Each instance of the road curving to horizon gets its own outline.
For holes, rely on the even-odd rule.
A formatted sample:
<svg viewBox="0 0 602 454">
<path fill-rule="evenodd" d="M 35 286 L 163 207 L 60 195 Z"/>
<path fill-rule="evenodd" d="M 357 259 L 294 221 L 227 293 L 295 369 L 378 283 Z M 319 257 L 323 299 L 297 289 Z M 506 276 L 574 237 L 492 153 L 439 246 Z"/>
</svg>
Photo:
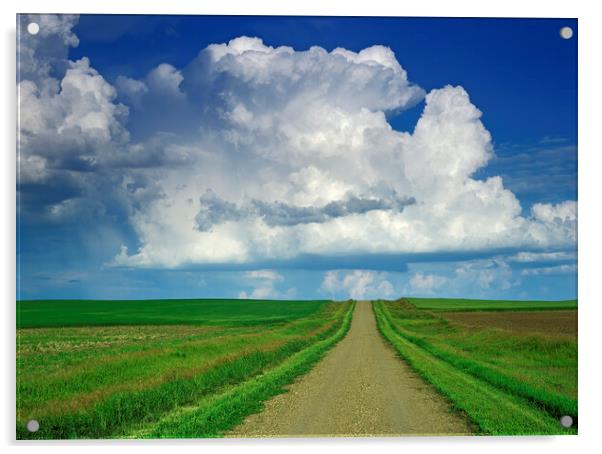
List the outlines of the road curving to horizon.
<svg viewBox="0 0 602 454">
<path fill-rule="evenodd" d="M 408 435 L 468 435 L 473 433 L 467 418 L 450 410 L 450 404 L 430 385 L 423 380 L 404 362 L 399 358 L 378 332 L 370 301 L 361 301 L 356 304 L 349 333 L 308 373 L 300 378 L 287 388 L 287 392 L 276 396 L 266 402 L 263 412 L 251 415 L 226 435 L 230 437 L 301 437 L 324 436 L 385 436 Z"/>
</svg>

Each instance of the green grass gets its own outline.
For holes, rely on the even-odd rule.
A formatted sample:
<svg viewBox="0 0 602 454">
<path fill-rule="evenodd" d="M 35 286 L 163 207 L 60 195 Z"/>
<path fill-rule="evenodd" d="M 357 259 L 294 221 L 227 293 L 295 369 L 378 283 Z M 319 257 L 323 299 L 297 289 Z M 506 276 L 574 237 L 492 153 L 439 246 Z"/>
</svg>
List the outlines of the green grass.
<svg viewBox="0 0 602 454">
<path fill-rule="evenodd" d="M 285 322 L 305 317 L 319 310 L 328 301 L 233 300 L 221 299 L 180 299 L 174 300 L 32 300 L 17 302 L 17 328 L 63 327 L 72 326 L 154 325 L 179 324 L 232 326 L 250 325 Z"/>
<path fill-rule="evenodd" d="M 516 335 L 498 330 L 455 327 L 435 313 L 417 309 L 404 301 L 392 302 L 379 301 L 373 304 L 379 330 L 398 352 L 420 374 L 453 402 L 455 407 L 464 411 L 483 434 L 502 435 L 531 434 L 575 434 L 577 429 L 563 429 L 559 424 L 558 417 L 567 414 L 577 418 L 577 340 L 541 335 Z"/>
<path fill-rule="evenodd" d="M 122 437 L 155 425 L 165 417 L 183 408 L 197 405 L 257 377 L 266 375 L 293 356 L 336 337 L 350 314 L 351 303 L 333 303 L 307 304 L 282 301 L 278 303 L 289 308 L 293 316 L 274 323 L 272 314 L 264 308 L 266 323 L 262 324 L 259 315 L 262 311 L 253 300 L 246 306 L 244 301 L 236 305 L 226 304 L 226 310 L 216 310 L 213 319 L 204 316 L 201 326 L 181 325 L 81 326 L 18 329 L 17 372 L 17 439 L 100 438 Z M 40 421 L 40 430 L 32 434 L 26 431 L 25 424 L 30 418 Z M 229 310 L 233 312 L 232 320 L 225 320 L 224 326 L 214 326 L 215 320 L 221 320 Z M 249 317 L 240 307 L 251 307 L 250 312 L 255 321 L 249 325 Z M 115 316 L 121 321 L 125 320 L 123 311 Z M 82 320 L 75 314 L 70 314 L 72 320 Z M 304 307 L 305 315 L 300 315 L 299 307 Z M 231 409 L 236 413 L 245 409 Z M 198 437 L 210 434 L 196 433 Z"/>
<path fill-rule="evenodd" d="M 577 300 L 545 301 L 529 300 L 531 301 L 505 300 L 487 300 L 467 299 L 445 298 L 407 298 L 405 299 L 417 308 L 433 311 L 516 311 L 525 310 L 529 311 L 540 310 L 554 310 L 577 309 Z"/>
</svg>

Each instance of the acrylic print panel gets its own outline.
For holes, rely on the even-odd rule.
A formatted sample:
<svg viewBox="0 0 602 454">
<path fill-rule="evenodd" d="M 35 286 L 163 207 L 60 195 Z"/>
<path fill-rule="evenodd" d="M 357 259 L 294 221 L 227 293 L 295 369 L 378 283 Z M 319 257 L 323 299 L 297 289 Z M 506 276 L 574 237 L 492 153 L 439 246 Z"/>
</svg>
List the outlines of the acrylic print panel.
<svg viewBox="0 0 602 454">
<path fill-rule="evenodd" d="M 17 439 L 577 434 L 576 212 L 577 148 L 576 93 L 577 21 L 572 19 L 512 19 L 50 15 L 18 15 L 18 56 Z"/>
</svg>

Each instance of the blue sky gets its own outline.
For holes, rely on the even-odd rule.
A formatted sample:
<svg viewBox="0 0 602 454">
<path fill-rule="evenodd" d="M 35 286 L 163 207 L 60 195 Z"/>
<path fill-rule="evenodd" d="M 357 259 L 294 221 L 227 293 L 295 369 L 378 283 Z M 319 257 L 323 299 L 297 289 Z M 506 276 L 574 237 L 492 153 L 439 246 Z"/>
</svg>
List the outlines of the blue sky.
<svg viewBox="0 0 602 454">
<path fill-rule="evenodd" d="M 18 255 L 19 298 L 139 298 L 162 297 L 369 298 L 407 295 L 494 298 L 555 299 L 576 298 L 577 64 L 577 21 L 572 19 L 481 19 L 146 16 L 30 16 L 20 16 L 19 82 L 20 156 Z M 30 21 L 40 22 L 40 33 L 32 37 L 24 31 Z M 562 39 L 558 31 L 565 25 L 574 29 L 573 39 Z"/>
</svg>

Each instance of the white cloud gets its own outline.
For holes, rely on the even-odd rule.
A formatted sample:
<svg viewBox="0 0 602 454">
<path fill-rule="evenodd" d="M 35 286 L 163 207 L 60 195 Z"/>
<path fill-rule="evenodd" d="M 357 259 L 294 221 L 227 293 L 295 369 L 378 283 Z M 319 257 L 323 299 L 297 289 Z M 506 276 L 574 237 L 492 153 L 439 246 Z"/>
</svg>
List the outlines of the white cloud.
<svg viewBox="0 0 602 454">
<path fill-rule="evenodd" d="M 71 62 L 61 82 L 59 91 L 52 93 L 42 93 L 34 82 L 25 79 L 19 83 L 20 137 L 21 152 L 26 155 L 31 152 L 44 152 L 40 142 L 45 141 L 50 147 L 47 152 L 51 158 L 56 159 L 55 154 L 61 152 L 55 145 L 60 145 L 65 152 L 82 158 L 82 154 L 89 156 L 111 141 L 127 140 L 127 133 L 121 122 L 127 115 L 127 106 L 113 103 L 116 93 L 114 89 L 90 64 L 89 60 L 85 57 L 75 62 Z"/>
<path fill-rule="evenodd" d="M 557 223 L 562 224 L 575 222 L 577 218 L 577 203 L 574 201 L 567 201 L 555 205 L 551 204 L 544 204 L 538 203 L 533 205 L 532 210 L 534 218 L 537 220 L 548 223 Z"/>
<path fill-rule="evenodd" d="M 124 97 L 130 104 L 136 106 L 137 108 L 141 108 L 140 102 L 142 97 L 149 91 L 149 89 L 145 82 L 121 75 L 117 77 L 115 84 L 116 88 L 120 95 Z"/>
<path fill-rule="evenodd" d="M 467 288 L 472 285 L 476 286 L 482 290 L 506 290 L 518 283 L 513 277 L 512 271 L 510 267 L 505 261 L 497 259 L 491 260 L 479 260 L 463 263 L 456 268 L 453 280 L 454 285 L 461 288 Z"/>
<path fill-rule="evenodd" d="M 255 288 L 249 294 L 247 291 L 243 291 L 239 292 L 238 297 L 240 299 L 260 299 L 277 298 L 274 292 L 274 288 L 270 286 L 260 286 Z"/>
<path fill-rule="evenodd" d="M 281 274 L 273 270 L 269 270 L 265 269 L 266 270 L 255 270 L 249 271 L 244 273 L 244 278 L 251 279 L 260 279 L 270 281 L 281 281 L 284 279 Z"/>
<path fill-rule="evenodd" d="M 26 156 L 20 155 L 17 157 L 18 161 L 18 167 L 20 170 L 19 179 L 20 183 L 37 183 L 45 180 L 48 176 L 47 165 L 47 160 L 41 156 L 33 155 Z"/>
<path fill-rule="evenodd" d="M 577 273 L 577 264 L 564 264 L 562 265 L 547 267 L 525 269 L 520 273 L 524 276 L 533 276 L 557 274 Z"/>
<path fill-rule="evenodd" d="M 425 296 L 436 294 L 451 297 L 471 297 L 476 298 L 491 297 L 496 298 L 503 297 L 507 292 L 521 284 L 520 272 L 515 272 L 505 260 L 500 258 L 477 259 L 451 263 L 430 264 L 426 267 L 422 264 L 411 264 L 411 274 L 402 289 L 402 293 L 406 295 Z M 437 273 L 428 272 L 428 270 L 438 269 Z"/>
<path fill-rule="evenodd" d="M 18 17 L 20 27 L 18 100 L 19 118 L 19 161 L 21 174 L 27 177 L 35 174 L 36 181 L 40 182 L 47 178 L 58 178 L 57 171 L 68 170 L 87 170 L 98 165 L 101 161 L 108 160 L 128 142 L 129 134 L 123 123 L 129 112 L 125 105 L 115 103 L 116 91 L 90 64 L 89 58 L 84 57 L 76 61 L 66 60 L 68 48 L 78 45 L 78 38 L 71 30 L 79 18 L 71 15 L 23 15 Z M 31 20 L 40 24 L 40 33 L 34 37 L 23 31 Z"/>
<path fill-rule="evenodd" d="M 403 78 L 407 78 L 405 72 L 397 60 L 394 54 L 390 48 L 383 46 L 377 45 L 364 49 L 358 53 L 341 48 L 337 48 L 332 51 L 332 54 L 341 55 L 351 62 L 356 63 L 363 63 L 368 65 L 381 66 L 392 69 L 396 73 L 403 74 Z"/>
<path fill-rule="evenodd" d="M 250 292 L 244 290 L 238 293 L 238 297 L 242 299 L 261 299 L 272 298 L 289 299 L 295 296 L 296 290 L 295 288 L 289 288 L 285 291 L 282 291 L 276 288 L 276 283 L 283 282 L 284 280 L 284 276 L 273 270 L 264 269 L 260 270 L 254 270 L 242 273 L 242 281 L 249 281 L 253 288 Z"/>
<path fill-rule="evenodd" d="M 328 294 L 332 297 L 342 296 L 357 299 L 361 299 L 368 298 L 372 299 L 381 298 L 389 298 L 395 294 L 394 286 L 386 278 L 386 273 L 381 273 L 373 271 L 359 270 L 355 270 L 347 272 L 331 270 L 326 272 L 324 275 L 320 290 Z"/>
<path fill-rule="evenodd" d="M 514 255 L 507 258 L 508 261 L 523 263 L 527 263 L 545 261 L 550 261 L 573 260 L 577 257 L 575 252 L 561 251 L 556 252 L 520 252 Z"/>
<path fill-rule="evenodd" d="M 431 293 L 435 290 L 440 287 L 447 282 L 447 278 L 443 276 L 440 276 L 432 274 L 423 274 L 417 271 L 410 279 L 409 283 L 412 291 L 415 291 L 425 293 Z"/>
<path fill-rule="evenodd" d="M 171 65 L 163 62 L 150 72 L 147 77 L 147 85 L 151 90 L 171 96 L 179 97 L 184 95 L 180 90 L 180 84 L 182 83 L 183 79 L 181 72 Z"/>
</svg>

